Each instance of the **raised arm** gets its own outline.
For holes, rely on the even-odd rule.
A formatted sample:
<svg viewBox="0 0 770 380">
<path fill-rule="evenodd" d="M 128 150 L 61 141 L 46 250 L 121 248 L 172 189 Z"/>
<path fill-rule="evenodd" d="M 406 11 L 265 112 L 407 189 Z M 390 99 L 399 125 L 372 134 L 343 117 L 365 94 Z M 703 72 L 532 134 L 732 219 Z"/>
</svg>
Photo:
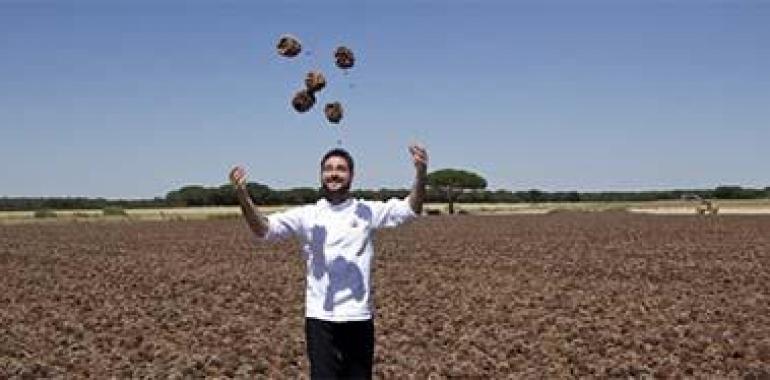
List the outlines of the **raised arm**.
<svg viewBox="0 0 770 380">
<path fill-rule="evenodd" d="M 251 230 L 259 237 L 265 237 L 268 230 L 268 219 L 261 213 L 259 211 L 250 198 L 246 185 L 246 170 L 239 166 L 237 166 L 230 170 L 229 177 L 231 183 L 235 186 L 235 190 L 239 201 L 242 212 Z"/>
<path fill-rule="evenodd" d="M 409 152 L 411 153 L 413 162 L 415 167 L 415 179 L 410 193 L 408 197 L 409 204 L 412 210 L 417 214 L 421 214 L 426 191 L 425 189 L 426 185 L 428 159 L 428 155 L 425 147 L 415 144 L 409 147 Z"/>
</svg>

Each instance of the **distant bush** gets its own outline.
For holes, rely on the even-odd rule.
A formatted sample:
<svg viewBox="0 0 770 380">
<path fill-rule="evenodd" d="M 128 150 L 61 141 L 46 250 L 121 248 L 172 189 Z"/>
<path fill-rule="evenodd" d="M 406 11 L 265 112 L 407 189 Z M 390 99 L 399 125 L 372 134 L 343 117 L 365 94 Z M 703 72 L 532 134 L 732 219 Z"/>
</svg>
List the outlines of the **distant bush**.
<svg viewBox="0 0 770 380">
<path fill-rule="evenodd" d="M 185 219 L 182 215 L 175 213 L 169 213 L 161 211 L 160 212 L 159 214 L 162 220 L 175 221 L 184 221 Z"/>
<path fill-rule="evenodd" d="M 39 209 L 34 212 L 34 217 L 37 218 L 56 218 L 57 216 L 56 212 L 52 210 L 48 209 Z"/>
<path fill-rule="evenodd" d="M 558 207 L 550 209 L 545 213 L 547 214 L 558 214 L 575 213 L 580 212 L 582 211 L 568 208 L 563 208 Z"/>
<path fill-rule="evenodd" d="M 612 206 L 604 209 L 604 212 L 629 213 L 630 211 L 629 207 L 625 206 Z"/>
<path fill-rule="evenodd" d="M 426 209 L 425 212 L 428 215 L 441 215 L 441 211 L 437 209 Z"/>
<path fill-rule="evenodd" d="M 211 214 L 206 216 L 207 221 L 208 220 L 229 220 L 242 218 L 240 213 L 237 214 L 233 213 L 229 213 L 227 214 Z"/>
<path fill-rule="evenodd" d="M 94 217 L 97 215 L 93 214 L 84 212 L 75 212 L 73 215 L 74 217 L 79 218 L 87 218 Z"/>
<path fill-rule="evenodd" d="M 595 208 L 587 207 L 583 208 L 565 207 L 556 207 L 551 209 L 547 211 L 547 214 L 567 214 L 590 213 L 624 213 L 629 212 L 628 207 L 624 206 L 610 206 L 606 207 L 593 207 Z"/>
<path fill-rule="evenodd" d="M 119 207 L 106 207 L 102 209 L 102 212 L 104 216 L 127 216 L 126 212 L 123 208 Z"/>
</svg>

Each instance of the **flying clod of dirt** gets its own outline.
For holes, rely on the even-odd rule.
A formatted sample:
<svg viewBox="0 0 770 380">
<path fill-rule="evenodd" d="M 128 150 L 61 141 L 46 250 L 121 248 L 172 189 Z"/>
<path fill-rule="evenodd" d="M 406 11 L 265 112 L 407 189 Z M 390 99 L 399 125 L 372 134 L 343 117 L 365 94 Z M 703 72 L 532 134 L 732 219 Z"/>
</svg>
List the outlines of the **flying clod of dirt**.
<svg viewBox="0 0 770 380">
<path fill-rule="evenodd" d="M 315 102 L 315 97 L 310 91 L 306 90 L 301 90 L 296 93 L 292 100 L 292 105 L 297 112 L 303 113 L 311 109 Z"/>
<path fill-rule="evenodd" d="M 326 116 L 328 121 L 332 123 L 339 123 L 343 116 L 343 108 L 339 102 L 332 102 L 334 103 L 329 103 L 325 105 L 324 112 Z"/>
<path fill-rule="evenodd" d="M 297 56 L 301 52 L 302 48 L 300 41 L 295 37 L 289 34 L 285 34 L 280 37 L 278 42 L 277 47 L 278 54 L 282 56 L 291 58 Z"/>
<path fill-rule="evenodd" d="M 326 84 L 326 80 L 324 76 L 321 72 L 317 71 L 310 71 L 307 75 L 305 80 L 306 88 L 310 93 L 314 93 L 319 91 L 324 88 Z"/>
<path fill-rule="evenodd" d="M 353 54 L 352 50 L 344 46 L 339 46 L 336 50 L 334 54 L 337 66 L 342 69 L 348 69 L 354 66 L 355 60 L 354 54 Z"/>
</svg>

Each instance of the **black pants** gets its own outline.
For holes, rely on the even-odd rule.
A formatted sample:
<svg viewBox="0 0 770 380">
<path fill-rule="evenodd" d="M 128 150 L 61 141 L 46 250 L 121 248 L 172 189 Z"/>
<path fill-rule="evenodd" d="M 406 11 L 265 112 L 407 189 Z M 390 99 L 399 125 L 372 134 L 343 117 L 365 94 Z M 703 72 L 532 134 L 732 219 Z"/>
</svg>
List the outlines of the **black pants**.
<svg viewBox="0 0 770 380">
<path fill-rule="evenodd" d="M 371 379 L 373 362 L 374 346 L 374 320 L 342 322 L 332 322 L 311 318 L 306 318 L 306 331 L 307 349 L 311 370 L 311 379 Z"/>
</svg>

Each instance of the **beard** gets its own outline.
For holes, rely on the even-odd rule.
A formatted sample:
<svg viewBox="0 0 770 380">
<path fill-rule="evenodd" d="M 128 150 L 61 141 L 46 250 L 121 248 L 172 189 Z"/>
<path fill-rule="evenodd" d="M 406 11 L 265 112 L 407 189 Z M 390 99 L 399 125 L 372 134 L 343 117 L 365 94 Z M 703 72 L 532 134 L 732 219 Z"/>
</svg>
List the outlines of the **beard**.
<svg viewBox="0 0 770 380">
<path fill-rule="evenodd" d="M 344 185 L 335 190 L 330 189 L 326 182 L 322 183 L 321 192 L 324 198 L 328 200 L 334 198 L 338 199 L 347 197 L 349 193 L 351 185 L 350 182 Z"/>
</svg>

